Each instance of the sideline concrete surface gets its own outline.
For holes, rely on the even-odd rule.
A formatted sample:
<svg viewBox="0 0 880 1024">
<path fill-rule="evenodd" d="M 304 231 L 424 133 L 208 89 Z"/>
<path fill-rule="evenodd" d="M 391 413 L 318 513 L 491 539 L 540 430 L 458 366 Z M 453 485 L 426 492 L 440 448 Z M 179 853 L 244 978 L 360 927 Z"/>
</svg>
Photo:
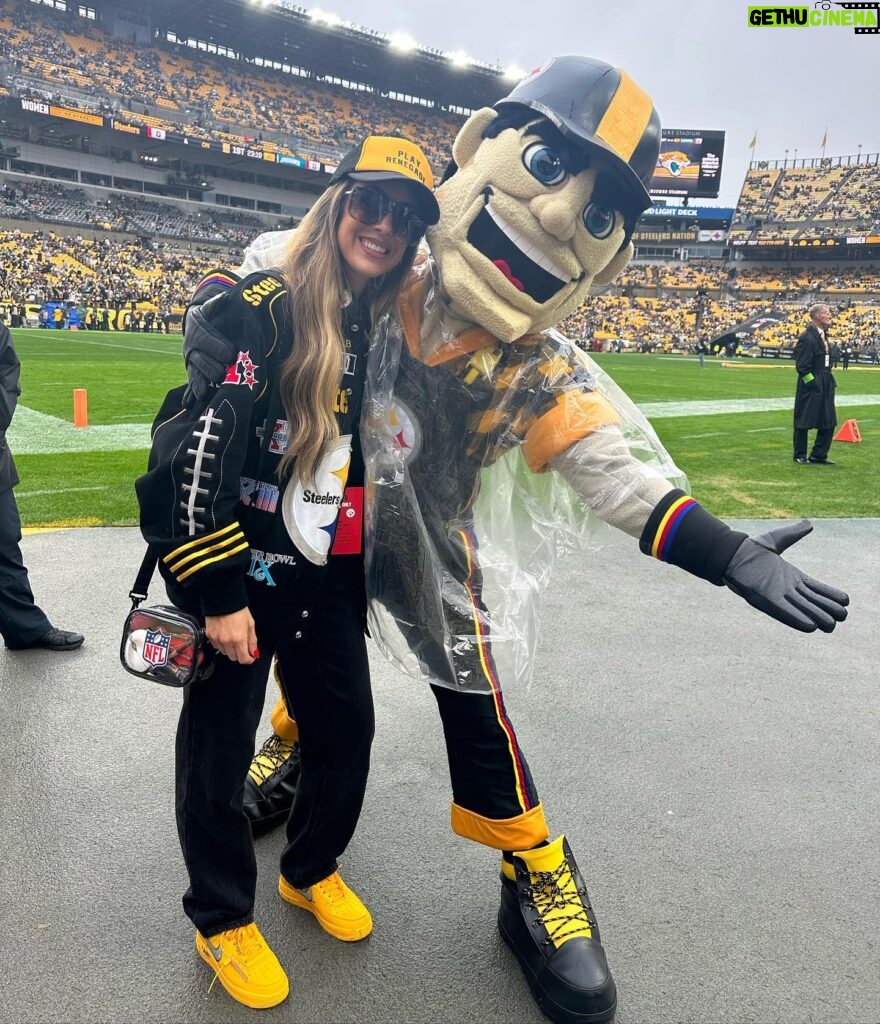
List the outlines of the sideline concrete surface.
<svg viewBox="0 0 880 1024">
<path fill-rule="evenodd" d="M 788 554 L 803 569 L 851 592 L 852 615 L 832 636 L 797 634 L 758 614 L 733 595 L 642 556 L 632 540 L 608 532 L 599 551 L 558 570 L 545 602 L 536 680 L 530 693 L 510 692 L 506 701 L 539 787 L 552 829 L 566 831 L 587 881 L 619 989 L 618 1024 L 821 1024 L 873 1024 L 880 1019 L 880 771 L 878 767 L 880 631 L 880 520 L 826 521 Z M 118 636 L 142 546 L 135 530 L 94 528 L 31 536 L 22 543 L 37 595 L 58 626 L 83 630 L 87 645 L 73 654 L 0 651 L 0 893 L 0 1022 L 16 1022 L 245 1022 L 258 1017 L 226 996 L 194 953 L 192 929 L 179 907 L 185 880 L 173 820 L 173 740 L 179 694 L 126 675 L 117 663 Z M 450 798 L 440 724 L 429 693 L 374 658 L 377 730 L 372 773 L 361 823 L 345 858 L 344 874 L 373 910 L 376 931 L 361 944 L 339 944 L 275 894 L 281 835 L 260 839 L 257 919 L 292 977 L 286 1004 L 258 1015 L 261 1021 L 332 1024 L 544 1021 L 495 926 L 499 886 L 496 854 L 454 836 L 448 826 Z M 739 524 L 754 534 L 769 524 Z"/>
</svg>

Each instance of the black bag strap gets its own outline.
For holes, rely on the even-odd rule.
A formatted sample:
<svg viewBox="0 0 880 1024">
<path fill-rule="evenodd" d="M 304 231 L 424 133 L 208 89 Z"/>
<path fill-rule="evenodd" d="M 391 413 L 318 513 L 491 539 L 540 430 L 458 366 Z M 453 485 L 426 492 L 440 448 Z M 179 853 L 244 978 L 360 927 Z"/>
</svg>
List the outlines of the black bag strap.
<svg viewBox="0 0 880 1024">
<path fill-rule="evenodd" d="M 158 554 L 155 550 L 148 546 L 129 596 L 132 601 L 132 611 L 147 597 L 150 583 L 158 561 Z"/>
</svg>

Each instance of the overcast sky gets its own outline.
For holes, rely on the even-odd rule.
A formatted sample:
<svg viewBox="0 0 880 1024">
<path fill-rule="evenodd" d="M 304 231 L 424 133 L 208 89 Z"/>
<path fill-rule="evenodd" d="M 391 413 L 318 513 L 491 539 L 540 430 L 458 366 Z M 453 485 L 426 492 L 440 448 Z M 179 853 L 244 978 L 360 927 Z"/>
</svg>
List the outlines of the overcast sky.
<svg viewBox="0 0 880 1024">
<path fill-rule="evenodd" d="M 442 0 L 438 3 L 410 0 L 323 0 L 318 4 L 304 3 L 381 32 L 405 31 L 420 43 L 449 52 L 460 50 L 479 60 L 530 70 L 551 56 L 578 53 L 623 67 L 653 98 L 664 126 L 688 129 L 719 129 L 727 131 L 724 168 L 719 202 L 734 206 L 751 154 L 748 146 L 757 130 L 756 159 L 788 158 L 820 155 L 823 135 L 828 126 L 827 156 L 857 154 L 860 142 L 863 154 L 880 152 L 880 35 L 856 35 L 851 27 L 749 28 L 747 21 L 748 0 L 561 0 L 533 3 L 517 0 L 492 5 L 471 0 Z"/>
</svg>

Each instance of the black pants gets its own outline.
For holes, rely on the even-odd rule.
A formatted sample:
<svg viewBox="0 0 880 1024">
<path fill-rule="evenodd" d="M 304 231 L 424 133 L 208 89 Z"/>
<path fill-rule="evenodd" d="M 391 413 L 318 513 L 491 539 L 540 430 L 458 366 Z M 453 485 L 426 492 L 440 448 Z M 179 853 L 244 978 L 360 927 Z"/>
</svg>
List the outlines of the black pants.
<svg viewBox="0 0 880 1024">
<path fill-rule="evenodd" d="M 305 624 L 292 609 L 265 603 L 252 603 L 261 658 L 248 667 L 218 656 L 214 672 L 208 679 L 195 681 L 186 691 L 177 734 L 177 817 L 179 836 L 191 883 L 183 899 L 185 911 L 202 934 L 208 936 L 252 922 L 257 870 L 250 827 L 242 807 L 243 787 L 253 754 L 272 654 L 276 655 L 285 698 L 298 723 L 302 771 L 287 828 L 287 845 L 281 856 L 281 873 L 294 887 L 305 887 L 331 874 L 355 830 L 365 791 L 374 726 L 373 706 L 364 634 L 363 567 L 359 558 L 332 559 L 320 598 Z"/>
<path fill-rule="evenodd" d="M 827 458 L 833 438 L 834 428 L 818 428 L 810 457 L 820 460 Z M 808 429 L 795 429 L 793 434 L 794 458 L 807 457 L 808 437 Z"/>
<path fill-rule="evenodd" d="M 14 647 L 25 646 L 47 633 L 52 627 L 46 615 L 35 603 L 26 568 L 23 563 L 20 546 L 21 538 L 21 522 L 13 490 L 10 488 L 0 493 L 0 631 L 7 646 Z"/>
<path fill-rule="evenodd" d="M 454 801 L 457 805 L 488 819 L 512 819 L 537 806 L 540 801 L 524 754 L 519 746 L 512 724 L 507 716 L 500 691 L 495 695 L 464 692 L 438 686 L 432 686 L 442 720 Z"/>
</svg>

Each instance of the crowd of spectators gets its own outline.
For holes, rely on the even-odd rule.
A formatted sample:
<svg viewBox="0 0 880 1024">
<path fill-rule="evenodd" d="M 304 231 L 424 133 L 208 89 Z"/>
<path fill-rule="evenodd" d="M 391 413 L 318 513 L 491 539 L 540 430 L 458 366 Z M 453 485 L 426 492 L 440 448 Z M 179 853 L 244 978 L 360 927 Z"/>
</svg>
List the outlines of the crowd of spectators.
<svg viewBox="0 0 880 1024">
<path fill-rule="evenodd" d="M 205 242 L 242 248 L 269 225 L 253 214 L 215 207 L 207 207 L 190 214 L 172 203 L 150 200 L 131 194 L 117 193 L 100 201 L 86 195 L 83 189 L 46 181 L 21 179 L 5 183 L 0 190 L 0 217 L 32 223 L 36 221 L 74 225 L 81 228 L 125 232 L 141 236 L 175 238 L 190 242 Z M 272 222 L 272 227 L 292 227 L 292 221 L 276 218 Z"/>
<path fill-rule="evenodd" d="M 644 352 L 671 351 L 694 352 L 701 339 L 708 343 L 722 336 L 735 326 L 768 309 L 767 302 L 729 298 L 721 301 L 679 297 L 654 298 L 604 294 L 590 299 L 560 326 L 561 332 L 588 350 L 633 349 Z M 880 306 L 855 304 L 839 306 L 831 301 L 835 314 L 832 340 L 839 344 L 849 343 L 856 352 L 880 353 Z M 772 307 L 787 313 L 786 320 L 779 326 L 763 330 L 755 340 L 764 348 L 791 347 L 807 321 L 806 304 L 786 302 Z"/>
<path fill-rule="evenodd" d="M 141 46 L 110 36 L 78 15 L 14 0 L 0 16 L 0 56 L 11 63 L 20 94 L 29 89 L 40 98 L 63 86 L 85 95 L 63 95 L 64 103 L 123 117 L 129 122 L 184 131 L 198 138 L 232 142 L 256 142 L 265 148 L 285 150 L 299 156 L 334 163 L 363 133 L 402 134 L 418 139 L 438 173 L 444 169 L 451 155 L 451 142 L 463 119 L 457 115 L 268 68 L 202 52 L 193 60 L 184 46 Z M 164 119 L 156 107 L 177 113 L 173 120 Z"/>
<path fill-rule="evenodd" d="M 195 251 L 178 243 L 143 239 L 128 241 L 50 231 L 0 231 L 0 305 L 19 303 L 38 304 L 55 301 L 93 307 L 131 308 L 137 305 L 161 315 L 181 312 L 200 277 L 215 266 L 236 266 L 241 260 L 241 248 Z M 587 348 L 635 348 L 641 351 L 692 351 L 700 339 L 712 340 L 768 307 L 768 301 L 740 296 L 626 294 L 619 288 L 618 294 L 608 293 L 593 296 L 560 326 L 563 333 Z M 864 302 L 836 301 L 825 286 L 804 302 L 778 301 L 770 304 L 791 314 L 787 323 L 761 333 L 761 346 L 791 345 L 810 300 L 828 299 L 835 310 L 833 338 L 838 344 L 849 343 L 855 353 L 874 354 L 880 342 L 880 279 L 877 268 L 865 271 L 865 280 L 873 281 Z M 847 270 L 822 271 L 824 281 L 844 280 Z M 757 283 L 761 268 L 748 268 Z"/>
<path fill-rule="evenodd" d="M 750 169 L 745 179 L 729 235 L 730 239 L 755 238 L 823 239 L 843 234 L 868 234 L 880 232 L 880 164 L 874 163 L 764 169 Z"/>
<path fill-rule="evenodd" d="M 874 264 L 835 264 L 832 269 L 806 266 L 786 267 L 775 265 L 748 265 L 735 267 L 718 260 L 691 260 L 683 262 L 650 263 L 646 262 L 632 263 L 616 281 L 615 285 L 628 291 L 639 289 L 650 295 L 661 297 L 670 292 L 706 290 L 711 293 L 735 298 L 748 292 L 777 293 L 783 298 L 806 299 L 817 293 L 850 293 L 856 295 L 880 295 L 880 267 Z"/>
<path fill-rule="evenodd" d="M 880 166 L 873 164 L 853 167 L 841 182 L 838 188 L 815 217 L 816 222 L 831 220 L 848 224 L 850 231 L 871 233 L 880 226 Z"/>
<path fill-rule="evenodd" d="M 241 252 L 194 252 L 169 243 L 162 244 L 145 240 L 119 241 L 107 236 L 92 239 L 78 234 L 60 235 L 50 231 L 15 231 L 0 231 L 0 299 L 4 304 L 62 302 L 86 306 L 127 308 L 134 304 L 148 304 L 161 311 L 180 311 L 187 301 L 200 277 L 217 265 L 233 266 L 240 262 Z"/>
</svg>

